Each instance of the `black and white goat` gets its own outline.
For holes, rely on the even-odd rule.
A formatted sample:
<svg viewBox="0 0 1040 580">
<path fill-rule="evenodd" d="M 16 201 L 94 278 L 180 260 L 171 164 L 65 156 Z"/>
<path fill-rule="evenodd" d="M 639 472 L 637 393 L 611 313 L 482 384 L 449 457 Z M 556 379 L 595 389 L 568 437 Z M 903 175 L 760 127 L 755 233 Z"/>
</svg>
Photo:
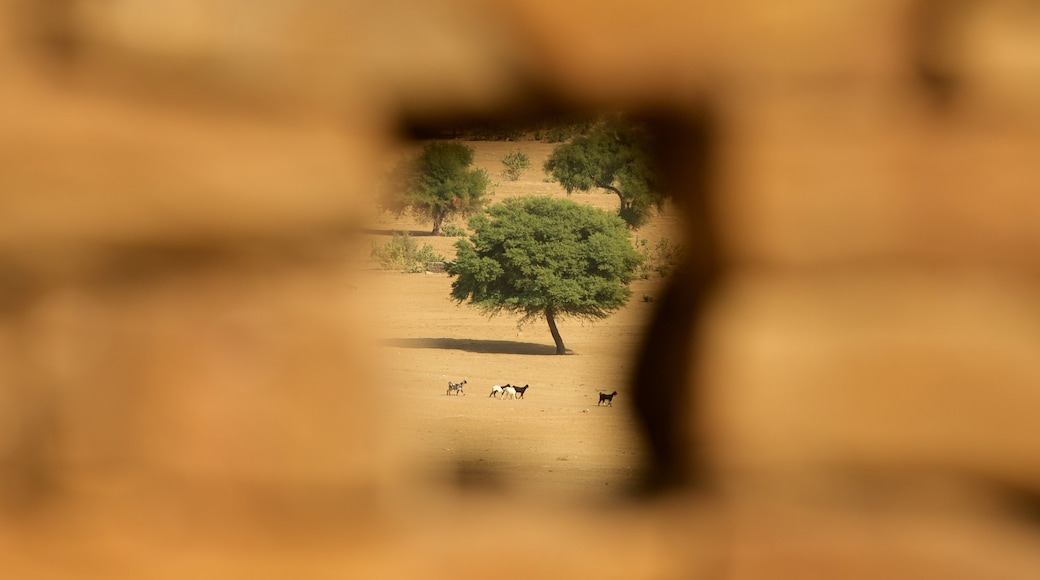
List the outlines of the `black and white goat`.
<svg viewBox="0 0 1040 580">
<path fill-rule="evenodd" d="M 454 392 L 458 395 L 464 395 L 463 386 L 468 382 L 464 379 L 462 382 L 456 383 L 448 382 L 448 387 L 446 395 L 450 395 Z"/>
<path fill-rule="evenodd" d="M 490 394 L 489 393 L 489 397 L 497 397 L 504 394 L 504 390 L 507 388 L 512 388 L 510 384 L 506 383 L 508 384 L 502 385 L 494 385 Z"/>
<path fill-rule="evenodd" d="M 596 406 L 598 406 L 605 402 L 610 406 L 612 406 L 612 401 L 617 392 L 616 390 L 611 393 L 607 394 L 608 393 L 599 393 L 599 401 Z"/>
</svg>

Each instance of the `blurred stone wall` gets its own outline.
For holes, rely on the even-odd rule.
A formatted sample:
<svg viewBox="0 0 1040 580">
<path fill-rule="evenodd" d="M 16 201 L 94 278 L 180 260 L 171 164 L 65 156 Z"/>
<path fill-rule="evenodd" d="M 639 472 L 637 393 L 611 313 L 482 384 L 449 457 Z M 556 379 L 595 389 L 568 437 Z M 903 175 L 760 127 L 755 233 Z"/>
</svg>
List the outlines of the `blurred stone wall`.
<svg viewBox="0 0 1040 580">
<path fill-rule="evenodd" d="M 1040 138 L 1040 4 L 1030 0 L 672 1 L 630 3 L 449 0 L 354 2 L 322 0 L 0 0 L 0 577 L 9 578 L 557 577 L 562 578 L 1036 578 L 1040 573 Z M 378 426 L 378 402 L 364 386 L 378 374 L 360 328 L 369 322 L 351 292 L 352 235 L 365 221 L 372 184 L 404 123 L 610 107 L 649 110 L 676 122 L 708 112 L 713 124 L 710 191 L 678 194 L 710 197 L 710 216 L 690 212 L 689 244 L 702 244 L 704 220 L 710 222 L 722 274 L 697 329 L 688 420 L 712 484 L 602 511 L 538 509 L 474 499 L 402 511 L 394 501 L 420 491 L 401 479 Z M 527 538 L 512 550 L 502 536 Z"/>
</svg>

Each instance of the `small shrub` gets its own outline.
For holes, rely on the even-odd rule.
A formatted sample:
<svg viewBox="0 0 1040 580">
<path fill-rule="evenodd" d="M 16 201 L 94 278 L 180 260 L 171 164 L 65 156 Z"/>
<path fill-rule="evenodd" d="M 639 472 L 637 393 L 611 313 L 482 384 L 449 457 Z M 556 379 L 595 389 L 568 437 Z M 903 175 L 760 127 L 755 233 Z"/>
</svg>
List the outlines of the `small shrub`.
<svg viewBox="0 0 1040 580">
<path fill-rule="evenodd" d="M 531 163 L 528 155 L 517 149 L 508 153 L 500 159 L 504 167 L 502 175 L 511 181 L 517 181 L 523 172 L 529 169 Z"/>
<path fill-rule="evenodd" d="M 519 141 L 524 137 L 525 132 L 523 127 L 515 124 L 496 124 L 492 123 L 474 126 L 470 135 L 473 140 L 480 141 Z"/>
<path fill-rule="evenodd" d="M 545 140 L 550 143 L 560 143 L 565 142 L 576 136 L 588 133 L 600 120 L 595 116 L 578 117 L 562 120 L 547 127 L 545 133 Z"/>
<path fill-rule="evenodd" d="M 655 248 L 655 254 L 657 259 L 657 263 L 655 269 L 659 276 L 664 277 L 670 275 L 677 265 L 681 258 L 682 254 L 682 247 L 678 245 L 670 243 L 667 238 L 660 238 Z"/>
<path fill-rule="evenodd" d="M 462 227 L 455 224 L 447 224 L 442 226 L 440 234 L 441 236 L 450 237 L 463 237 L 467 235 L 466 229 Z"/>
<path fill-rule="evenodd" d="M 561 143 L 568 140 L 577 133 L 572 126 L 568 125 L 551 126 L 546 133 L 546 141 L 550 143 Z"/>
<path fill-rule="evenodd" d="M 423 264 L 431 262 L 441 262 L 445 260 L 445 257 L 440 255 L 435 252 L 433 246 L 429 244 L 424 244 L 414 255 L 414 260 Z"/>
<path fill-rule="evenodd" d="M 666 238 L 661 238 L 652 248 L 647 239 L 640 239 L 636 244 L 636 249 L 644 258 L 643 262 L 637 269 L 637 274 L 644 280 L 649 279 L 654 272 L 661 277 L 666 277 L 674 270 L 681 257 L 682 251 L 681 246 L 673 244 Z"/>
<path fill-rule="evenodd" d="M 399 270 L 411 273 L 420 273 L 425 271 L 427 262 L 444 261 L 443 257 L 436 254 L 431 244 L 425 244 L 420 248 L 417 243 L 409 234 L 402 232 L 395 232 L 391 241 L 381 245 L 373 244 L 371 256 L 378 261 L 383 269 L 390 270 Z"/>
</svg>

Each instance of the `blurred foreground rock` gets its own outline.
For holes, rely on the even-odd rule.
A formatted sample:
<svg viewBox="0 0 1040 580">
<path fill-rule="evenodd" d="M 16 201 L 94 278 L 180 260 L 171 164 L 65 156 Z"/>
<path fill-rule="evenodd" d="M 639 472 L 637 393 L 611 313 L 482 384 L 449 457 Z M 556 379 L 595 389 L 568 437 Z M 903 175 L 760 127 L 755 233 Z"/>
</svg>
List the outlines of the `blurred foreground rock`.
<svg viewBox="0 0 1040 580">
<path fill-rule="evenodd" d="M 588 2 L 433 0 L 382 3 L 272 0 L 0 0 L 0 575 L 5 578 L 559 577 L 634 578 L 1037 578 L 1040 571 L 1040 174 L 1040 9 L 1028 1 L 677 2 L 653 0 L 628 6 Z M 654 109 L 678 119 L 708 109 L 718 128 L 712 196 L 727 274 L 700 330 L 697 405 L 689 415 L 708 456 L 714 490 L 622 505 L 608 511 L 539 509 L 463 498 L 438 506 L 401 508 L 397 500 L 428 491 L 401 477 L 380 430 L 364 311 L 350 291 L 352 235 L 365 221 L 375 180 L 403 122 L 538 109 L 547 97 L 553 107 Z M 506 549 L 501 535 L 527 538 L 524 545 Z"/>
</svg>

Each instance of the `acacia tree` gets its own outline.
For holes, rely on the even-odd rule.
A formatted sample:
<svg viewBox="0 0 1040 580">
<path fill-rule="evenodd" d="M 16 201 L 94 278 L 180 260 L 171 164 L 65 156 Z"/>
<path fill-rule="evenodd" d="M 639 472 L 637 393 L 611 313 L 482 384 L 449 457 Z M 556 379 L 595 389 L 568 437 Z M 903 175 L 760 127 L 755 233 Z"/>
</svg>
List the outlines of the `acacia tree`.
<svg viewBox="0 0 1040 580">
<path fill-rule="evenodd" d="M 647 221 L 655 206 L 660 207 L 663 198 L 650 153 L 650 136 L 644 128 L 621 117 L 614 117 L 597 125 L 586 133 L 556 147 L 544 165 L 544 171 L 552 176 L 570 193 L 576 190 L 586 192 L 598 188 L 616 194 L 620 201 L 619 215 L 634 229 Z"/>
<path fill-rule="evenodd" d="M 474 152 L 472 148 L 456 142 L 431 142 L 416 156 L 397 166 L 392 173 L 388 188 L 384 190 L 379 200 L 380 209 L 390 211 L 399 216 L 406 211 L 431 220 L 433 224 L 432 233 L 438 235 L 446 218 L 455 214 L 468 215 L 480 210 L 490 197 L 490 178 L 484 169 L 470 167 L 473 162 Z"/>
<path fill-rule="evenodd" d="M 568 200 L 543 197 L 516 197 L 495 205 L 470 219 L 471 237 L 456 242 L 457 258 L 447 269 L 453 278 L 451 297 L 460 304 L 467 300 L 490 316 L 504 311 L 522 315 L 521 324 L 544 316 L 556 345 L 556 354 L 566 354 L 566 349 L 556 323 L 557 317 L 568 316 L 590 320 L 603 319 L 626 304 L 632 292 L 628 287 L 642 258 L 632 247 L 625 222 L 616 215 Z"/>
</svg>

